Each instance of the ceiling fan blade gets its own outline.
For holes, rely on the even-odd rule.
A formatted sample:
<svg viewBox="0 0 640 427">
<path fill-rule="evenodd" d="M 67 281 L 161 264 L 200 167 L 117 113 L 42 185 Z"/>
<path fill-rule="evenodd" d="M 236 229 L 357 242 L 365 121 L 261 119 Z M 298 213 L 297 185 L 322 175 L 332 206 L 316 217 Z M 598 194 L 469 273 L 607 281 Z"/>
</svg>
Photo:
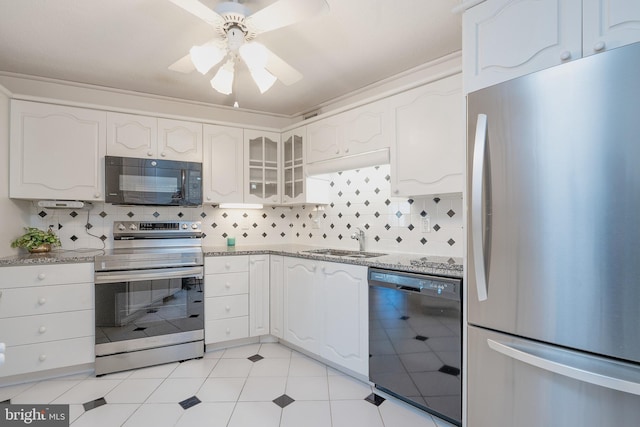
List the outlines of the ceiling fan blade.
<svg viewBox="0 0 640 427">
<path fill-rule="evenodd" d="M 219 14 L 205 6 L 197 0 L 169 0 L 169 1 L 206 22 L 213 26 L 224 23 L 224 19 Z"/>
<path fill-rule="evenodd" d="M 168 67 L 170 70 L 182 73 L 190 73 L 194 71 L 195 67 L 191 59 L 190 54 L 188 54 L 175 62 Z"/>
<path fill-rule="evenodd" d="M 287 26 L 302 21 L 315 15 L 318 15 L 329 10 L 329 6 L 326 0 L 280 0 L 249 16 L 246 20 L 246 25 L 258 34 Z"/>
<path fill-rule="evenodd" d="M 265 48 L 268 54 L 267 62 L 265 68 L 279 79 L 284 85 L 291 85 L 297 82 L 303 78 L 302 74 L 271 51 L 269 49 Z"/>
</svg>

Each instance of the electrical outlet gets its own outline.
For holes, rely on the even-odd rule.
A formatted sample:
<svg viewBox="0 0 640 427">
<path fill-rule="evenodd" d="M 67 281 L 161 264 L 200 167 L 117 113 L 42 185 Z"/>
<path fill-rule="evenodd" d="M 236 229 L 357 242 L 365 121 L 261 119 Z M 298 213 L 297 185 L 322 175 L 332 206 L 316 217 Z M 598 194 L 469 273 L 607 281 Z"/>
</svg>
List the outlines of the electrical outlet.
<svg viewBox="0 0 640 427">
<path fill-rule="evenodd" d="M 430 224 L 430 220 L 429 216 L 426 216 L 421 218 L 421 232 L 424 233 L 430 233 L 431 229 Z"/>
</svg>

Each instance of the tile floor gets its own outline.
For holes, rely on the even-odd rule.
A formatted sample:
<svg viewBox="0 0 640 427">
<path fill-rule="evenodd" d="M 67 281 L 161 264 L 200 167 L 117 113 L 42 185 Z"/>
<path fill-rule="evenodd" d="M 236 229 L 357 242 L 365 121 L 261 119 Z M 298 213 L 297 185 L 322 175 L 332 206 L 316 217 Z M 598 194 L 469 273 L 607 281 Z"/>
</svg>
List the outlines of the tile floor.
<svg viewBox="0 0 640 427">
<path fill-rule="evenodd" d="M 396 400 L 377 398 L 369 385 L 349 377 L 280 344 L 266 343 L 248 345 L 206 353 L 205 358 L 106 375 L 99 378 L 89 374 L 77 375 L 18 385 L 0 387 L 0 403 L 51 404 L 69 404 L 72 427 L 124 426 L 129 427 L 197 426 L 224 427 L 451 427 L 447 423 Z"/>
</svg>

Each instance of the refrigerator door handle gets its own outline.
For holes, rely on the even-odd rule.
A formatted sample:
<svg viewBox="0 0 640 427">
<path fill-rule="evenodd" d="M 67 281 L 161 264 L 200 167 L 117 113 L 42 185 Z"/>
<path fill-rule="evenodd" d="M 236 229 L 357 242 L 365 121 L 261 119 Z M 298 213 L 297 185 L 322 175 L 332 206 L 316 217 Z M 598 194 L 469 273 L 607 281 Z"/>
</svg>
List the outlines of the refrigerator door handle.
<svg viewBox="0 0 640 427">
<path fill-rule="evenodd" d="M 483 188 L 484 166 L 484 160 L 487 136 L 487 116 L 484 114 L 478 114 L 476 127 L 473 160 L 471 207 L 472 219 L 471 223 L 473 243 L 472 245 L 475 270 L 476 288 L 479 301 L 484 301 L 488 298 L 485 264 L 484 245 L 482 223 L 482 203 L 484 199 Z"/>
<path fill-rule="evenodd" d="M 583 382 L 592 384 L 617 391 L 636 395 L 640 395 L 640 377 L 635 369 L 625 367 L 623 364 L 583 355 L 566 350 L 562 350 L 551 348 L 546 348 L 542 345 L 511 345 L 487 338 L 487 343 L 490 348 L 508 357 L 553 373 Z M 575 366 L 563 362 L 567 361 L 573 361 Z"/>
</svg>

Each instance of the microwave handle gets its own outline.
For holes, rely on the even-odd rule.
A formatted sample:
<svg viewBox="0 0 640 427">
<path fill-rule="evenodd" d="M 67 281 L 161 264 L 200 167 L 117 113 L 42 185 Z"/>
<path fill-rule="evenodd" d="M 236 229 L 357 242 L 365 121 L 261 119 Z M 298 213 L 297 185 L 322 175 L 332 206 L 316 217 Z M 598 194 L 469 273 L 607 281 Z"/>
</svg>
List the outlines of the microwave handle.
<svg viewBox="0 0 640 427">
<path fill-rule="evenodd" d="M 182 199 L 186 199 L 187 198 L 186 191 L 186 171 L 187 170 L 183 169 L 181 171 L 181 191 Z"/>
</svg>

